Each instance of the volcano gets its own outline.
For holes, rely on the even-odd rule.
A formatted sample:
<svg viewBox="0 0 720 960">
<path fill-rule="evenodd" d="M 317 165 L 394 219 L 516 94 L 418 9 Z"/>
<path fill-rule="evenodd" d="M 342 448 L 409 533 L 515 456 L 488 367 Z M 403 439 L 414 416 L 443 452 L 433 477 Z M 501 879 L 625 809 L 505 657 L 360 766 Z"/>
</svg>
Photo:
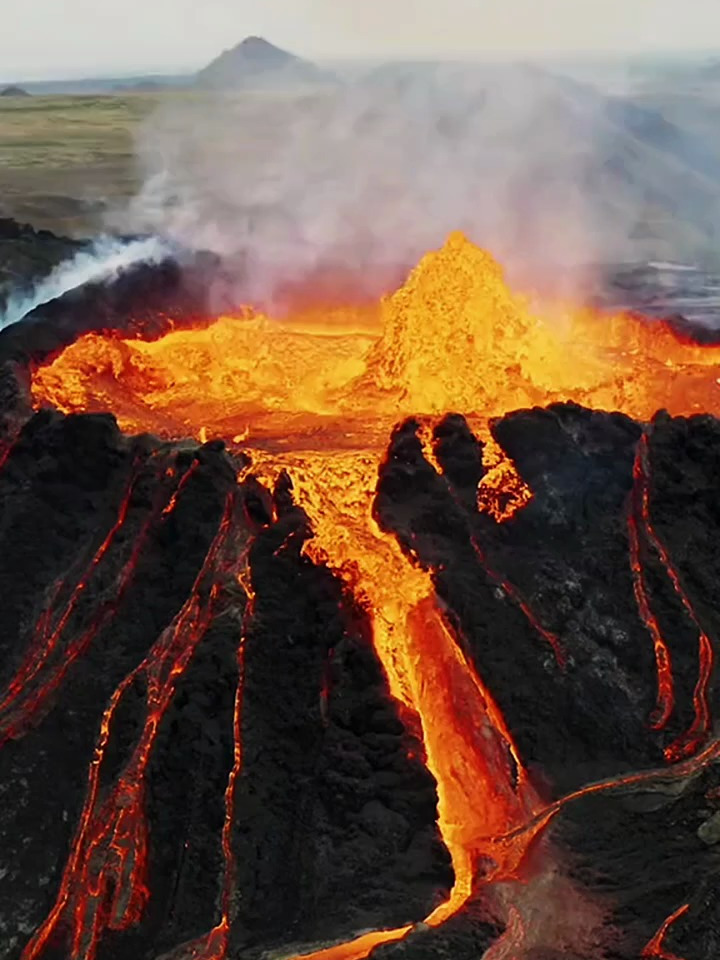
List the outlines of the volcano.
<svg viewBox="0 0 720 960">
<path fill-rule="evenodd" d="M 333 78 L 312 63 L 277 47 L 260 37 L 248 37 L 231 49 L 225 51 L 195 75 L 196 86 L 207 89 L 253 89 L 296 84 L 326 84 Z"/>
<path fill-rule="evenodd" d="M 718 345 L 695 338 L 688 324 L 560 304 L 540 307 L 509 289 L 493 257 L 455 233 L 381 303 L 306 306 L 278 319 L 248 309 L 210 318 L 199 314 L 196 273 L 189 301 L 169 265 L 122 278 L 97 307 L 97 287 L 66 296 L 1 333 L 0 561 L 4 653 L 0 669 L 1 848 L 0 929 L 8 957 L 21 960 L 233 960 L 239 958 L 570 960 L 711 960 L 720 942 L 717 844 L 720 840 L 720 742 L 716 733 L 716 645 L 720 630 Z"/>
</svg>

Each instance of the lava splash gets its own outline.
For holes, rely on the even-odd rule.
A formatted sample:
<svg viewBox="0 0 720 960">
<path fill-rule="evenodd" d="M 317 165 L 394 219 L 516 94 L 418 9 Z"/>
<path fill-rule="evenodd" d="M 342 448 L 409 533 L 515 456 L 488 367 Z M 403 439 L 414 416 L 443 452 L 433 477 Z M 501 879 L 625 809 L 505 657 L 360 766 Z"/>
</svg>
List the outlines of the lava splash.
<svg viewBox="0 0 720 960">
<path fill-rule="evenodd" d="M 219 436 L 251 446 L 274 439 L 288 447 L 300 436 L 331 451 L 338 448 L 379 449 L 393 424 L 403 417 L 461 412 L 484 421 L 524 407 L 571 401 L 596 409 L 615 410 L 645 421 L 661 408 L 675 415 L 718 412 L 720 404 L 717 370 L 720 346 L 699 346 L 663 321 L 651 322 L 631 314 L 605 315 L 593 310 L 558 306 L 543 311 L 509 290 L 497 262 L 458 233 L 439 251 L 426 255 L 402 288 L 384 300 L 378 308 L 337 309 L 324 318 L 313 312 L 278 320 L 255 314 L 220 318 L 199 328 L 171 332 L 157 340 L 123 339 L 114 333 L 85 335 L 33 374 L 32 392 L 36 405 L 49 404 L 65 412 L 110 411 L 127 433 L 150 430 L 162 436 Z"/>
</svg>

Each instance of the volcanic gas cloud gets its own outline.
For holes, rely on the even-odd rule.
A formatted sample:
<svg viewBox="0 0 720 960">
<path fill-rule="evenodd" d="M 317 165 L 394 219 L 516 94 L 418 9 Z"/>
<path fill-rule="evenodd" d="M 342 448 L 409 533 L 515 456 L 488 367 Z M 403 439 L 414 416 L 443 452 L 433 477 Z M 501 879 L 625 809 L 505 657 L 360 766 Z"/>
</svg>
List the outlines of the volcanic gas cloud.
<svg viewBox="0 0 720 960">
<path fill-rule="evenodd" d="M 86 414 L 113 414 L 124 435 L 145 434 L 126 452 L 115 512 L 101 538 L 77 546 L 73 567 L 50 582 L 0 701 L 0 732 L 7 751 L 43 728 L 64 686 L 104 639 L 133 601 L 143 558 L 161 549 L 189 497 L 212 489 L 217 507 L 184 600 L 116 682 L 95 723 L 82 803 L 74 812 L 64 858 L 43 915 L 18 950 L 21 959 L 124 957 L 134 943 L 155 957 L 163 940 L 160 904 L 172 899 L 152 864 L 160 848 L 155 764 L 188 673 L 223 622 L 232 631 L 237 683 L 223 736 L 233 744 L 225 759 L 214 924 L 172 946 L 176 960 L 219 960 L 269 950 L 340 960 L 376 956 L 537 957 L 674 957 L 665 940 L 681 931 L 700 958 L 691 891 L 668 878 L 628 913 L 633 878 L 607 880 L 587 822 L 594 817 L 634 841 L 636 827 L 618 824 L 645 805 L 658 836 L 668 837 L 677 798 L 711 788 L 720 745 L 713 732 L 712 682 L 718 617 L 677 525 L 682 515 L 681 460 L 693 463 L 698 503 L 713 502 L 697 447 L 720 408 L 719 347 L 697 345 L 669 323 L 566 306 L 540 307 L 508 290 L 498 263 L 459 234 L 422 260 L 402 288 L 375 306 L 304 310 L 278 320 L 255 313 L 220 317 L 149 340 L 115 331 L 87 334 L 32 371 L 32 405 L 69 415 L 38 413 L 4 452 L 3 482 L 16 484 L 36 432 L 57 424 L 109 422 Z M 262 765 L 258 736 L 272 754 L 299 738 L 307 783 L 317 776 L 324 742 L 341 726 L 349 635 L 364 637 L 404 745 L 402 758 L 436 783 L 437 844 L 450 856 L 445 868 L 426 867 L 431 892 L 384 914 L 367 894 L 371 921 L 333 929 L 332 909 L 295 898 L 270 933 L 257 918 L 249 884 L 282 886 L 270 853 L 275 811 L 258 834 L 252 800 Z M 322 570 L 344 624 L 318 660 L 315 695 L 287 726 L 254 727 L 261 709 L 260 658 L 283 593 L 267 593 L 273 576 L 306 598 Z M 291 711 L 317 650 L 294 659 L 290 637 L 307 629 L 302 618 L 330 617 L 305 607 L 275 638 L 276 711 Z M 342 819 L 342 775 L 353 776 L 348 753 L 336 773 L 335 813 L 347 835 L 357 828 Z M 276 814 L 280 823 L 316 823 L 311 807 Z M 313 853 L 296 825 L 293 870 Z M 396 856 L 388 838 L 382 860 Z M 193 856 L 192 833 L 182 842 Z"/>
</svg>

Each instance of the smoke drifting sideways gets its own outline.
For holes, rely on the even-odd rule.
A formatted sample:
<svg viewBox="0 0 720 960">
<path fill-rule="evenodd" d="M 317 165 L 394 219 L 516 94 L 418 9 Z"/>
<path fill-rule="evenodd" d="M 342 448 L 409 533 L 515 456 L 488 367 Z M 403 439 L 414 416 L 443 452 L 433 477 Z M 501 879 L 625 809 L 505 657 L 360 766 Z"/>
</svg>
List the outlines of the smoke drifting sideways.
<svg viewBox="0 0 720 960">
<path fill-rule="evenodd" d="M 4 313 L 0 314 L 0 330 L 19 321 L 37 307 L 87 283 L 110 281 L 123 271 L 134 265 L 142 263 L 160 263 L 171 255 L 170 247 L 156 236 L 131 241 L 105 237 L 96 240 L 88 250 L 82 251 L 60 265 L 28 292 L 12 295 L 8 301 Z"/>
<path fill-rule="evenodd" d="M 168 97 L 138 132 L 137 157 L 143 187 L 127 209 L 115 212 L 109 222 L 114 229 L 157 233 L 187 247 L 215 251 L 232 264 L 241 302 L 281 304 L 287 292 L 345 283 L 372 297 L 395 283 L 426 251 L 438 247 L 457 228 L 501 259 L 513 281 L 541 289 L 551 276 L 573 287 L 589 262 L 625 260 L 638 254 L 637 229 L 647 212 L 649 186 L 657 196 L 689 195 L 699 216 L 709 210 L 706 200 L 688 180 L 688 172 L 624 128 L 608 98 L 590 87 L 530 65 L 419 64 L 391 64 L 349 81 L 315 89 L 202 93 Z M 673 250 L 660 241 L 638 251 L 643 258 L 672 256 Z"/>
</svg>

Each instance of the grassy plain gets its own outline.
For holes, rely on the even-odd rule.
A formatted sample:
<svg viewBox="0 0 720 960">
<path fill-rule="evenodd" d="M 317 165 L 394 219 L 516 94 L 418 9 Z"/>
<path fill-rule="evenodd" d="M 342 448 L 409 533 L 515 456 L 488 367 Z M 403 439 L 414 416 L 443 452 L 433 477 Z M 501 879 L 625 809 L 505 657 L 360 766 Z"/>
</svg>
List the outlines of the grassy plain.
<svg viewBox="0 0 720 960">
<path fill-rule="evenodd" d="M 98 96 L 43 96 L 23 98 L 0 98 L 0 213 L 64 234 L 84 235 L 96 232 L 104 210 L 119 204 L 136 190 L 137 182 L 134 154 L 134 133 L 141 121 L 154 110 L 160 97 L 183 96 L 178 92 L 121 94 Z"/>
</svg>

